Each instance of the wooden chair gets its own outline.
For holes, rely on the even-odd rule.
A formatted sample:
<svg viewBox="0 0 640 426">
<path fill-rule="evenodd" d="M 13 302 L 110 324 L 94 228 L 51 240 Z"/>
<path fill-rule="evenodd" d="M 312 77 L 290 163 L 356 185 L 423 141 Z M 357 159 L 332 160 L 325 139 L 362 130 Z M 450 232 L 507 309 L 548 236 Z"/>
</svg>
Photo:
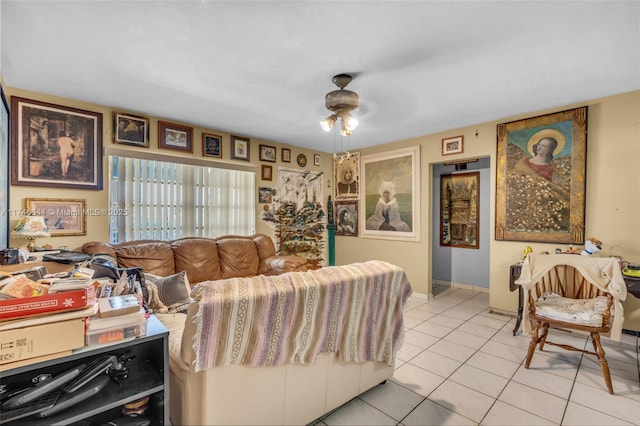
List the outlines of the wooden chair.
<svg viewBox="0 0 640 426">
<path fill-rule="evenodd" d="M 559 255 L 558 261 L 549 262 L 550 258 L 544 258 L 544 273 L 533 274 L 534 280 L 526 285 L 527 295 L 527 311 L 532 331 L 525 366 L 529 368 L 536 346 L 542 351 L 545 344 L 554 345 L 570 351 L 576 351 L 597 356 L 608 391 L 614 393 L 608 364 L 600 339 L 600 333 L 609 333 L 611 330 L 613 310 L 616 315 L 622 315 L 622 308 L 618 301 L 626 298 L 626 288 L 622 280 L 623 291 L 618 288 L 619 282 L 616 272 L 603 258 L 589 264 L 588 259 L 576 259 L 585 256 L 573 255 Z M 547 340 L 549 327 L 588 332 L 593 344 L 594 351 L 579 348 L 566 344 L 552 342 Z M 609 286 L 611 279 L 597 268 L 606 266 L 610 275 L 615 275 L 615 285 Z M 597 286 L 592 282 L 594 275 L 603 280 Z M 617 328 L 621 328 L 622 318 L 616 318 Z M 586 273 L 591 279 L 586 278 L 582 272 Z M 573 256 L 573 259 L 565 256 Z"/>
</svg>

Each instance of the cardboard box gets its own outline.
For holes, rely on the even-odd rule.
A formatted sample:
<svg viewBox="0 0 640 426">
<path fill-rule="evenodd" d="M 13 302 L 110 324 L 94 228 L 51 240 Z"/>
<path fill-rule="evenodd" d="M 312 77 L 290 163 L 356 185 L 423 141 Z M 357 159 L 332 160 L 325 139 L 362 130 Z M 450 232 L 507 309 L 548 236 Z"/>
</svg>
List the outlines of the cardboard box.
<svg viewBox="0 0 640 426">
<path fill-rule="evenodd" d="M 83 347 L 85 343 L 85 318 L 79 318 L 70 320 L 12 329 L 3 331 L 0 335 L 0 364 L 5 364 L 31 358 L 40 357 L 51 354 Z"/>
<path fill-rule="evenodd" d="M 56 312 L 68 311 L 86 308 L 95 303 L 95 288 L 91 286 L 86 288 L 82 289 L 38 296 L 0 300 L 0 321 L 11 319 Z"/>
</svg>

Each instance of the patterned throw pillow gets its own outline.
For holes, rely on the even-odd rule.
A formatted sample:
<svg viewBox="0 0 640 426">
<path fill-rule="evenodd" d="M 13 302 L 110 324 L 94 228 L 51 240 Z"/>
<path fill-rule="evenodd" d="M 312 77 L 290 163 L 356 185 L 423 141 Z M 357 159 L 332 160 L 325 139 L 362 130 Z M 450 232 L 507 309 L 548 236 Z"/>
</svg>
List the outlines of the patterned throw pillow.
<svg viewBox="0 0 640 426">
<path fill-rule="evenodd" d="M 191 301 L 190 296 L 191 291 L 185 270 L 178 273 L 167 277 L 162 277 L 147 273 L 144 273 L 146 281 L 155 285 L 158 290 L 158 295 L 160 302 L 168 308 L 169 312 L 183 312 Z"/>
</svg>

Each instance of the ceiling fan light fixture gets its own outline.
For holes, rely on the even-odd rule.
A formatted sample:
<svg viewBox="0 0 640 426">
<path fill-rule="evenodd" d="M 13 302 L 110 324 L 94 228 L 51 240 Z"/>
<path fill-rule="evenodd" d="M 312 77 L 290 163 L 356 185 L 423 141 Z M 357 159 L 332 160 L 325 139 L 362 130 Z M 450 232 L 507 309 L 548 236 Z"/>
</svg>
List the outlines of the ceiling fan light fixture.
<svg viewBox="0 0 640 426">
<path fill-rule="evenodd" d="M 358 120 L 353 117 L 349 112 L 358 108 L 359 104 L 359 95 L 352 91 L 343 89 L 352 81 L 352 76 L 345 74 L 339 74 L 333 77 L 332 82 L 341 90 L 335 90 L 330 92 L 325 95 L 325 107 L 334 113 L 319 123 L 323 130 L 328 132 L 332 129 L 336 121 L 340 120 L 341 124 L 341 134 L 344 136 L 350 136 L 353 131 L 357 128 L 359 124 Z"/>
<path fill-rule="evenodd" d="M 331 130 L 337 119 L 338 118 L 336 114 L 332 114 L 320 122 L 320 125 L 323 130 L 327 132 L 331 131 Z"/>
</svg>

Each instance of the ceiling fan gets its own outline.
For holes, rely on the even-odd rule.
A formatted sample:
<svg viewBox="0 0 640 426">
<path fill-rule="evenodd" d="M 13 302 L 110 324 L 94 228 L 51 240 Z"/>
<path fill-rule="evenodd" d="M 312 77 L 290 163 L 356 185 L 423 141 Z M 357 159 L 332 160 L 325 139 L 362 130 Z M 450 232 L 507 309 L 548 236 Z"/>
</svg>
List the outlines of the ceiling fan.
<svg viewBox="0 0 640 426">
<path fill-rule="evenodd" d="M 359 95 L 355 92 L 344 89 L 352 80 L 352 76 L 348 74 L 338 74 L 333 77 L 332 82 L 340 89 L 329 92 L 325 96 L 325 105 L 328 110 L 332 111 L 332 114 L 320 122 L 320 124 L 323 130 L 329 132 L 337 121 L 340 120 L 340 131 L 343 136 L 349 136 L 357 128 L 359 124 L 358 120 L 351 115 L 351 111 L 355 110 L 359 105 Z"/>
</svg>

